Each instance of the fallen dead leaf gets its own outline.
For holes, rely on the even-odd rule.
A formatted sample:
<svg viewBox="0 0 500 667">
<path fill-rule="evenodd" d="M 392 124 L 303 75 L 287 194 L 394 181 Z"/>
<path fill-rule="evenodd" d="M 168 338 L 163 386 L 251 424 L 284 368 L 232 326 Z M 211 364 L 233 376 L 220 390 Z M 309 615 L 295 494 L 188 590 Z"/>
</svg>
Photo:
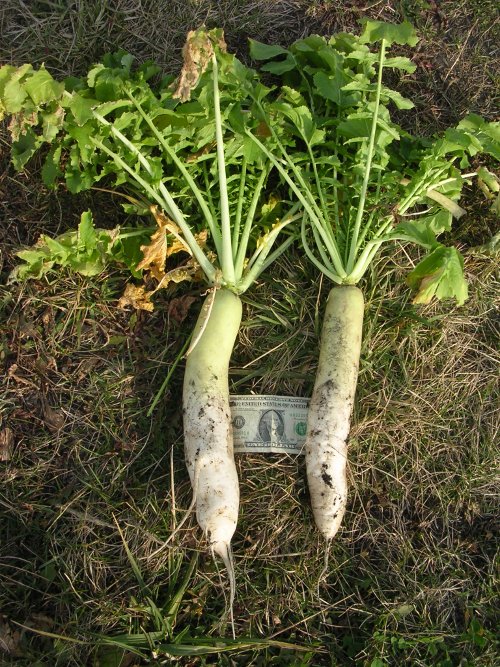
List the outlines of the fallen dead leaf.
<svg viewBox="0 0 500 667">
<path fill-rule="evenodd" d="M 61 410 L 57 410 L 51 407 L 48 402 L 45 396 L 42 396 L 41 399 L 43 418 L 45 424 L 50 431 L 54 433 L 58 432 L 64 425 L 65 419 L 64 415 Z"/>
<path fill-rule="evenodd" d="M 20 646 L 21 635 L 20 631 L 12 627 L 6 617 L 0 617 L 0 652 L 15 657 L 21 657 L 22 653 Z"/>
<path fill-rule="evenodd" d="M 38 386 L 32 382 L 18 375 L 17 372 L 19 368 L 16 362 L 9 367 L 7 374 L 7 377 L 12 379 L 19 384 L 22 384 L 28 386 L 33 387 L 38 390 Z"/>
<path fill-rule="evenodd" d="M 51 329 L 54 325 L 54 314 L 51 308 L 47 307 L 42 315 L 42 321 L 44 328 L 46 331 Z"/>
<path fill-rule="evenodd" d="M 179 324 L 183 322 L 187 316 L 189 310 L 192 304 L 197 301 L 196 297 L 186 295 L 181 297 L 175 298 L 170 301 L 168 307 L 168 315 Z"/>
<path fill-rule="evenodd" d="M 144 310 L 150 312 L 154 311 L 154 305 L 151 301 L 150 298 L 153 292 L 146 290 L 144 285 L 137 286 L 130 283 L 128 283 L 122 296 L 118 302 L 118 308 L 125 309 L 130 306 L 138 310 Z"/>
</svg>

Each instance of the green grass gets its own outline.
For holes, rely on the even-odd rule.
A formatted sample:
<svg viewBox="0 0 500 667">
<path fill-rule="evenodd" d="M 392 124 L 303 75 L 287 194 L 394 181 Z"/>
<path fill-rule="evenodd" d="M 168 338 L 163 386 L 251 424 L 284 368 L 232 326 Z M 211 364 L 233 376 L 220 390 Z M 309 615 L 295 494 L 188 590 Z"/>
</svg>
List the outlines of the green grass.
<svg viewBox="0 0 500 667">
<path fill-rule="evenodd" d="M 0 359 L 4 370 L 0 405 L 0 503 L 0 664 L 25 667 L 63 665 L 114 667 L 173 663 L 173 651 L 182 665 L 393 665 L 494 667 L 498 662 L 495 565 L 498 546 L 495 524 L 498 502 L 496 479 L 498 426 L 498 326 L 494 306 L 499 287 L 496 259 L 466 252 L 466 269 L 471 295 L 465 306 L 413 306 L 403 276 L 415 257 L 399 246 L 384 253 L 364 281 L 367 308 L 361 370 L 350 447 L 351 498 L 344 525 L 331 548 L 329 573 L 323 577 L 323 547 L 311 519 L 303 461 L 286 456 L 238 456 L 242 510 L 234 543 L 238 588 L 235 608 L 236 640 L 231 644 L 221 583 L 225 576 L 209 556 L 193 515 L 160 551 L 189 506 L 192 493 L 183 460 L 180 403 L 183 363 L 181 359 L 150 418 L 146 414 L 182 349 L 200 306 L 201 285 L 160 292 L 154 314 L 117 310 L 116 306 L 127 276 L 115 270 L 93 279 L 54 273 L 42 282 L 0 287 Z M 98 1 L 20 3 L 6 0 L 0 9 L 0 62 L 44 61 L 58 72 L 81 72 L 105 50 L 121 46 L 176 70 L 185 31 L 202 21 L 224 25 L 229 44 L 244 51 L 243 39 L 250 34 L 263 40 L 287 42 L 307 32 L 354 28 L 361 13 L 351 3 L 307 2 L 172 2 L 168 22 L 160 11 L 165 3 L 119 0 L 112 10 Z M 317 360 L 321 308 L 329 285 L 295 252 L 245 296 L 244 321 L 231 369 L 232 388 L 239 393 L 310 394 Z M 420 2 L 372 4 L 369 15 L 388 19 L 413 18 L 424 36 L 419 56 L 421 64 L 405 93 L 418 97 L 413 129 L 447 126 L 467 110 L 491 114 L 495 94 L 493 4 L 440 3 L 447 24 L 438 25 L 432 5 Z M 81 210 L 91 207 L 98 227 L 124 222 L 119 203 L 100 192 L 73 198 L 62 191 L 49 194 L 40 184 L 37 163 L 20 175 L 8 168 L 6 150 L 2 162 L 2 283 L 15 262 L 13 251 L 21 244 L 33 244 L 41 232 L 55 234 L 77 224 Z M 472 198 L 467 217 L 450 239 L 464 250 L 485 242 L 496 227 L 486 208 Z M 172 300 L 195 297 L 184 322 L 176 321 Z M 202 655 L 224 636 L 218 653 Z M 304 648 L 283 647 L 280 641 Z"/>
</svg>

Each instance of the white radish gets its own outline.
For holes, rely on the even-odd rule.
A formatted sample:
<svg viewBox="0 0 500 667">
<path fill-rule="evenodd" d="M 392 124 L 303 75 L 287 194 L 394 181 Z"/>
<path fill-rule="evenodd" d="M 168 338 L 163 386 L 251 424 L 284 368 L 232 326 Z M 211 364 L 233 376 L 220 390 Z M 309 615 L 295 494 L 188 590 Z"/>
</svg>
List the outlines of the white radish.
<svg viewBox="0 0 500 667">
<path fill-rule="evenodd" d="M 197 519 L 207 538 L 212 552 L 219 555 L 223 560 L 228 572 L 230 584 L 230 609 L 234 600 L 235 584 L 231 542 L 237 523 L 239 504 L 239 486 L 233 451 L 233 440 L 229 401 L 228 371 L 230 358 L 241 321 L 242 307 L 239 297 L 227 289 L 221 288 L 207 296 L 193 334 L 194 347 L 187 357 L 183 391 L 183 409 L 185 458 L 192 486 Z"/>
<path fill-rule="evenodd" d="M 361 290 L 354 286 L 341 286 L 332 288 L 329 295 L 324 318 L 317 375 L 309 409 L 305 453 L 307 476 L 314 518 L 319 529 L 329 542 L 339 529 L 345 512 L 347 500 L 347 442 L 358 374 L 364 307 L 364 300 Z"/>
</svg>

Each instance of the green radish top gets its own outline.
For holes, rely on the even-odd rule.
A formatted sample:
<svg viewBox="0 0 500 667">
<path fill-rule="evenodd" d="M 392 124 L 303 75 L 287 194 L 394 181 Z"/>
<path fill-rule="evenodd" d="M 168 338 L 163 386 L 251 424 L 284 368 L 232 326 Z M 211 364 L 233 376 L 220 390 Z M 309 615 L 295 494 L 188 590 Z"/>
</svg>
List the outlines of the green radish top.
<svg viewBox="0 0 500 667">
<path fill-rule="evenodd" d="M 361 36 L 341 33 L 328 39 L 314 35 L 296 42 L 288 48 L 251 41 L 252 57 L 265 61 L 260 70 L 280 78 L 280 88 L 265 87 L 258 74 L 226 52 L 221 30 L 191 32 L 184 48 L 185 64 L 178 81 L 161 77 L 151 62 L 134 69 L 132 56 L 121 52 L 107 56 L 83 78 L 57 82 L 43 67 L 36 71 L 29 65 L 0 67 L 0 116 L 10 115 L 13 164 L 20 170 L 42 145 L 50 146 L 41 175 L 50 188 L 63 181 L 72 193 L 104 184 L 126 194 L 128 210 L 154 213 L 159 228 L 147 248 L 143 234 L 153 229 L 119 230 L 113 235 L 92 228 L 91 218 L 82 219 L 79 231 L 21 253 L 26 265 L 18 270 L 18 277 L 39 276 L 57 262 L 95 273 L 109 257 L 122 260 L 135 272 L 148 268 L 163 284 L 170 279 L 192 278 L 200 270 L 208 283 L 242 293 L 300 235 L 304 250 L 316 267 L 337 284 L 358 284 L 383 243 L 394 240 L 411 241 L 423 247 L 427 254 L 408 276 L 408 283 L 417 290 L 416 303 L 452 296 L 461 304 L 468 296 L 459 249 L 446 246 L 437 239 L 464 211 L 459 204 L 463 186 L 474 178 L 499 211 L 499 180 L 484 165 L 471 169 L 471 159 L 483 154 L 500 159 L 500 126 L 472 114 L 437 138 L 414 138 L 391 119 L 391 107 L 411 111 L 413 103 L 383 82 L 386 69 L 411 74 L 416 66 L 406 57 L 391 52 L 395 45 L 414 46 L 418 40 L 411 25 L 365 21 Z M 171 275 L 159 266 L 173 248 L 185 250 L 192 256 L 184 270 Z M 273 172 L 278 173 L 296 205 L 276 196 Z M 147 257 L 140 262 L 140 246 Z M 301 218 L 301 230 L 293 224 Z"/>
<path fill-rule="evenodd" d="M 406 57 L 391 52 L 395 45 L 415 46 L 418 39 L 412 26 L 406 22 L 398 25 L 366 20 L 361 35 L 341 33 L 328 39 L 314 35 L 297 41 L 288 48 L 251 41 L 251 54 L 257 60 L 266 61 L 260 69 L 279 77 L 282 85 L 279 99 L 273 108 L 285 121 L 287 129 L 297 138 L 297 146 L 292 150 L 277 139 L 279 151 L 277 158 L 255 137 L 254 142 L 266 153 L 303 208 L 302 245 L 309 259 L 336 284 L 358 284 L 383 243 L 392 240 L 411 241 L 423 247 L 428 253 L 408 276 L 408 283 L 418 291 L 414 302 L 426 303 L 434 296 L 438 298 L 454 297 L 460 305 L 467 297 L 467 286 L 463 274 L 463 258 L 455 247 L 447 247 L 438 241 L 439 234 L 450 230 L 453 217 L 458 218 L 465 212 L 458 204 L 464 184 L 476 177 L 486 194 L 496 198 L 494 206 L 499 210 L 498 179 L 484 167 L 470 169 L 471 158 L 483 154 L 500 160 L 500 123 L 487 122 L 473 114 L 437 138 L 414 138 L 391 119 L 391 107 L 403 111 L 413 109 L 413 102 L 383 83 L 386 70 L 397 70 L 405 75 L 411 74 L 416 66 Z"/>
<path fill-rule="evenodd" d="M 255 73 L 226 52 L 222 30 L 190 32 L 184 50 L 185 63 L 179 79 L 161 78 L 157 67 L 148 62 L 134 69 L 132 56 L 123 52 L 108 55 L 83 78 L 56 81 L 43 66 L 38 71 L 28 64 L 18 67 L 7 65 L 0 68 L 0 117 L 10 115 L 13 164 L 19 171 L 42 146 L 49 145 L 42 171 L 43 183 L 52 188 L 62 181 L 74 194 L 103 184 L 127 195 L 126 208 L 140 213 L 155 212 L 161 238 L 154 238 L 156 245 L 178 243 L 192 256 L 191 269 L 196 263 L 210 285 L 224 285 L 236 293 L 244 292 L 258 276 L 294 239 L 289 233 L 277 249 L 272 250 L 279 233 L 297 218 L 298 205 L 293 208 L 265 191 L 273 166 L 267 157 L 247 136 L 247 131 L 257 136 L 273 151 L 275 141 L 262 121 L 260 109 L 268 107 L 270 89 L 261 84 Z M 124 257 L 123 238 L 134 239 L 133 233 L 117 234 L 110 240 L 103 230 L 94 230 L 88 214 L 77 232 L 58 239 L 21 254 L 26 263 L 17 277 L 39 276 L 57 262 L 78 269 L 91 254 L 95 261 L 87 272 L 98 271 L 106 256 Z M 136 252 L 128 263 L 132 270 L 140 268 Z M 80 241 L 87 229 L 87 242 Z M 112 255 L 118 238 L 121 244 Z M 206 230 L 209 238 L 199 236 Z"/>
</svg>

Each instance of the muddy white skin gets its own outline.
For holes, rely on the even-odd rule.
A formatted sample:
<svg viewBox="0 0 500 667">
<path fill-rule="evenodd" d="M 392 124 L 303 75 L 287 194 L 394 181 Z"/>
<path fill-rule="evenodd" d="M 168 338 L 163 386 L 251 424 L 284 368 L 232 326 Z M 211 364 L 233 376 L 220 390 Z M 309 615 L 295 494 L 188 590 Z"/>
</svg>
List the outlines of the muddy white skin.
<svg viewBox="0 0 500 667">
<path fill-rule="evenodd" d="M 203 332 L 187 358 L 183 392 L 184 435 L 185 457 L 195 498 L 197 520 L 209 542 L 211 550 L 221 556 L 229 572 L 232 599 L 234 595 L 234 578 L 230 543 L 237 524 L 239 501 L 239 487 L 233 452 L 233 438 L 230 417 L 228 375 L 229 361 L 241 321 L 242 307 L 238 296 L 226 289 L 218 289 L 215 295 L 208 319 L 206 315 L 213 295 L 209 293 L 193 333 L 193 341 Z"/>
<path fill-rule="evenodd" d="M 317 526 L 327 540 L 331 540 L 339 529 L 345 511 L 347 499 L 347 440 L 357 381 L 362 334 L 364 302 L 361 290 L 352 285 L 332 288 L 328 299 L 323 325 L 318 369 L 309 411 L 305 451 L 307 475 L 312 507 Z"/>
</svg>

